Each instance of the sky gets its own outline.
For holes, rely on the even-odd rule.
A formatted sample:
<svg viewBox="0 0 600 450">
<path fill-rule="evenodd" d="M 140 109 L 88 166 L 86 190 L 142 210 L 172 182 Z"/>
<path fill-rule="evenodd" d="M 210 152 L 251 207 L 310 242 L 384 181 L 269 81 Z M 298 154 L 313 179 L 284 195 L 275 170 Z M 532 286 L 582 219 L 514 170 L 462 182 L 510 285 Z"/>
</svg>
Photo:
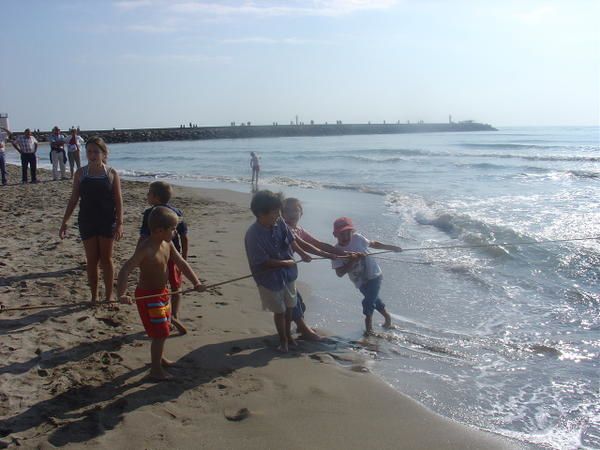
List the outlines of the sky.
<svg viewBox="0 0 600 450">
<path fill-rule="evenodd" d="M 543 1 L 539 0 L 252 0 L 36 0 L 0 0 L 2 22 L 0 90 L 0 112 L 8 113 L 12 130 L 78 126 L 84 129 L 167 127 L 192 122 L 202 127 L 247 122 L 254 124 L 288 123 L 297 116 L 300 121 L 359 123 L 408 121 L 446 122 L 450 113 L 455 121 L 470 119 L 498 126 L 596 125 L 600 124 L 600 0 Z"/>
</svg>

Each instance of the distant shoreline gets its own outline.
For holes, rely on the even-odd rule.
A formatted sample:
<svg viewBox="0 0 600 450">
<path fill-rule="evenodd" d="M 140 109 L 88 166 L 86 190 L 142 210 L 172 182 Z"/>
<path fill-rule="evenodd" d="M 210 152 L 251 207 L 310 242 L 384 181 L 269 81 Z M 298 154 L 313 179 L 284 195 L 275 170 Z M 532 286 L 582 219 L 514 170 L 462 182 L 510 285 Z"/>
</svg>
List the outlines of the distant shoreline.
<svg viewBox="0 0 600 450">
<path fill-rule="evenodd" d="M 80 133 L 84 138 L 93 135 L 99 135 L 108 143 L 120 143 L 189 140 L 232 139 L 292 137 L 329 136 L 357 135 L 453 132 L 498 131 L 488 124 L 467 121 L 467 122 L 431 124 L 427 123 L 403 124 L 395 123 L 387 124 L 383 123 L 373 124 L 334 124 L 262 125 L 234 125 L 219 127 L 188 127 L 166 128 L 118 129 L 108 130 L 81 130 Z M 40 141 L 46 141 L 50 132 L 34 132 L 35 137 Z"/>
</svg>

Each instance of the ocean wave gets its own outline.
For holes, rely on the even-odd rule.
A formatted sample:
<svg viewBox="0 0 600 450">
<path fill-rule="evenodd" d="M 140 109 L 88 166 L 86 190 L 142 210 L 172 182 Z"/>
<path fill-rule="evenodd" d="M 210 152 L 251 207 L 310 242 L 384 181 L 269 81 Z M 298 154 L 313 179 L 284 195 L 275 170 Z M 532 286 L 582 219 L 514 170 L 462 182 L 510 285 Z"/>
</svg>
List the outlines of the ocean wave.
<svg viewBox="0 0 600 450">
<path fill-rule="evenodd" d="M 549 145 L 545 145 L 526 143 L 462 143 L 458 145 L 465 148 L 488 148 L 509 149 L 540 150 L 555 150 L 557 149 L 587 151 L 600 151 L 600 146 L 586 145 L 579 146 L 573 145 L 559 145 L 553 144 Z"/>
<path fill-rule="evenodd" d="M 563 171 L 539 168 L 532 171 L 533 168 L 526 168 L 527 171 L 520 173 L 514 176 L 518 178 L 547 179 L 555 180 L 576 179 L 594 180 L 600 178 L 600 172 L 580 170 L 565 170 Z"/>
<path fill-rule="evenodd" d="M 322 154 L 316 154 L 288 155 L 288 159 L 293 160 L 304 161 L 327 160 L 357 161 L 361 162 L 379 164 L 387 164 L 391 162 L 395 162 L 406 161 L 406 158 L 398 157 L 379 158 L 355 154 L 330 154 L 324 153 Z"/>
<path fill-rule="evenodd" d="M 323 183 L 315 181 L 291 178 L 291 177 L 276 176 L 269 178 L 264 178 L 263 183 L 269 185 L 277 185 L 291 187 L 297 187 L 307 189 L 322 189 L 351 191 L 372 194 L 381 196 L 388 195 L 387 191 L 366 185 L 335 183 Z M 203 181 L 229 183 L 250 183 L 250 177 L 242 177 L 221 175 L 178 174 L 170 172 L 160 172 L 137 170 L 130 170 L 124 169 L 117 172 L 124 177 L 135 178 L 153 179 L 164 178 L 173 180 L 192 181 Z"/>
<path fill-rule="evenodd" d="M 120 169 L 116 171 L 122 176 L 134 178 L 174 178 L 175 176 L 172 172 L 159 172 L 136 170 Z"/>
<path fill-rule="evenodd" d="M 146 153 L 142 154 L 136 155 L 114 156 L 112 159 L 119 162 L 126 161 L 135 161 L 144 162 L 148 161 L 149 156 L 153 162 L 165 161 L 170 162 L 174 160 L 181 161 L 198 161 L 199 159 L 194 156 L 170 155 L 150 155 L 150 156 Z"/>
<path fill-rule="evenodd" d="M 397 192 L 387 194 L 386 204 L 391 211 L 404 216 L 404 221 L 411 220 L 417 225 L 433 227 L 455 241 L 456 245 L 460 245 L 480 247 L 475 250 L 496 257 L 516 256 L 519 252 L 518 247 L 505 247 L 496 244 L 516 242 L 531 241 L 532 237 L 524 234 L 510 227 L 489 223 L 479 218 L 464 214 L 449 211 L 446 206 L 428 202 L 423 199 Z M 455 245 L 446 243 L 437 243 L 431 246 Z"/>
<path fill-rule="evenodd" d="M 494 170 L 511 169 L 515 168 L 513 166 L 509 166 L 490 163 L 454 163 L 454 167 L 459 167 L 476 169 L 489 170 Z"/>
<path fill-rule="evenodd" d="M 578 178 L 589 178 L 593 179 L 600 178 L 600 172 L 596 172 L 580 170 L 571 170 L 567 172 L 567 173 L 572 176 Z"/>
<path fill-rule="evenodd" d="M 378 195 L 386 195 L 387 192 L 379 189 L 364 185 L 345 184 L 323 183 L 313 181 L 290 178 L 291 177 L 275 177 L 264 180 L 266 184 L 274 184 L 292 187 L 298 187 L 312 189 L 319 189 L 342 190 L 373 194 Z"/>
</svg>

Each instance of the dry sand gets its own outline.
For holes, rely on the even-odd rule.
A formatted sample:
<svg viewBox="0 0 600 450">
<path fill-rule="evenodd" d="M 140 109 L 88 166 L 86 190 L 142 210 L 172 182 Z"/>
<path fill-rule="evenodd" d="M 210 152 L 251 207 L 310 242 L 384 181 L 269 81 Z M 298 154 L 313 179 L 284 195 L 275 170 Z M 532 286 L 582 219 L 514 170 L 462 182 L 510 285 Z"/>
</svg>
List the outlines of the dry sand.
<svg viewBox="0 0 600 450">
<path fill-rule="evenodd" d="M 278 355 L 271 314 L 261 311 L 256 288 L 251 279 L 224 285 L 219 292 L 187 295 L 183 297 L 181 316 L 191 332 L 185 336 L 174 336 L 166 342 L 166 356 L 178 362 L 171 370 L 177 381 L 154 384 L 148 381 L 149 344 L 134 306 L 121 306 L 115 311 L 68 305 L 89 299 L 82 246 L 72 217 L 69 238 L 60 242 L 58 230 L 71 187 L 69 181 L 49 182 L 49 172 L 42 170 L 38 185 L 11 184 L 0 189 L 0 300 L 7 308 L 27 305 L 64 304 L 62 308 L 0 313 L 0 446 L 142 449 L 148 448 L 341 449 L 519 448 L 514 442 L 443 419 L 392 389 L 369 372 L 356 354 L 335 344 L 303 344 L 289 355 Z M 204 281 L 214 283 L 249 273 L 243 249 L 243 233 L 253 219 L 247 207 L 250 196 L 233 192 L 178 188 L 173 203 L 183 209 L 191 230 L 190 263 Z M 125 181 L 123 187 L 125 210 L 125 238 L 115 246 L 116 270 L 133 251 L 147 188 L 145 183 Z M 20 179 L 19 168 L 9 166 L 11 182 Z"/>
</svg>

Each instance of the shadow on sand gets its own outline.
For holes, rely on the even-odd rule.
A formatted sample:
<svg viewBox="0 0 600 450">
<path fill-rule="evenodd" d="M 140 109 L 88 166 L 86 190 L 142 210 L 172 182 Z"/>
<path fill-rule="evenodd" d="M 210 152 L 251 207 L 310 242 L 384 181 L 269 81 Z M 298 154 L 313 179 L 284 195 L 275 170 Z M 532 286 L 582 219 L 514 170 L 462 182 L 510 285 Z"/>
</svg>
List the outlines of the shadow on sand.
<svg viewBox="0 0 600 450">
<path fill-rule="evenodd" d="M 47 440 L 56 447 L 72 443 L 81 443 L 99 436 L 112 429 L 122 421 L 125 414 L 136 410 L 144 406 L 176 399 L 187 391 L 201 387 L 220 377 L 226 376 L 241 368 L 266 366 L 272 359 L 289 356 L 278 353 L 270 343 L 270 336 L 262 336 L 206 345 L 192 351 L 179 359 L 176 367 L 169 369 L 176 377 L 174 381 L 152 384 L 144 377 L 137 378 L 148 370 L 146 366 L 134 369 L 98 386 L 84 386 L 71 389 L 51 399 L 39 402 L 18 415 L 5 420 L 0 431 L 1 436 L 22 432 L 45 424 L 49 427 L 56 427 Z M 312 353 L 316 350 L 323 350 L 322 345 L 306 343 L 290 354 Z M 104 345 L 112 345 L 109 339 Z M 16 367 L 12 371 L 18 371 L 22 368 Z M 274 336 L 273 343 L 278 340 Z"/>
<path fill-rule="evenodd" d="M 0 319 L 0 335 L 12 334 L 25 332 L 30 329 L 29 325 L 32 325 L 42 323 L 49 319 L 56 317 L 62 317 L 69 314 L 90 308 L 88 305 L 73 305 L 65 304 L 64 306 L 42 310 L 22 317 L 6 319 Z M 5 313 L 0 313 L 0 317 Z"/>
<path fill-rule="evenodd" d="M 14 283 L 22 281 L 31 280 L 35 280 L 47 278 L 58 278 L 83 272 L 85 270 L 85 266 L 78 266 L 76 267 L 70 268 L 54 271 L 33 273 L 7 277 L 0 277 L 0 286 L 8 286 Z"/>
<path fill-rule="evenodd" d="M 8 373 L 15 375 L 25 373 L 36 366 L 42 369 L 51 369 L 66 363 L 80 361 L 95 353 L 102 352 L 114 352 L 119 350 L 122 346 L 145 338 L 143 331 L 122 336 L 114 337 L 105 340 L 82 343 L 72 348 L 65 350 L 64 349 L 58 350 L 54 349 L 40 353 L 37 357 L 33 358 L 28 361 L 20 363 L 13 363 L 0 368 L 0 375 Z"/>
</svg>

